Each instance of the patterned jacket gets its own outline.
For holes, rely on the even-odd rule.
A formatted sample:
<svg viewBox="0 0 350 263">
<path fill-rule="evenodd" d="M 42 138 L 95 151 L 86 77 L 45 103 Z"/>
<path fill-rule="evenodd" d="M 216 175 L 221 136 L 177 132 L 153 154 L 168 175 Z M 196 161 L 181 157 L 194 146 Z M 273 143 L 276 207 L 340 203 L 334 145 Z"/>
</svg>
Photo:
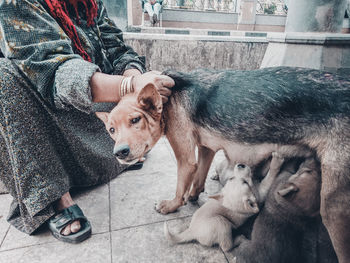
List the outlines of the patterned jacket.
<svg viewBox="0 0 350 263">
<path fill-rule="evenodd" d="M 41 0 L 0 0 L 0 50 L 4 57 L 10 59 L 33 85 L 33 86 L 50 105 L 57 109 L 67 109 L 74 107 L 87 113 L 91 112 L 92 104 L 91 91 L 89 85 L 90 78 L 97 71 L 112 74 L 122 74 L 125 70 L 133 67 L 145 73 L 144 58 L 137 55 L 131 47 L 125 45 L 122 36 L 122 32 L 108 16 L 105 8 L 101 0 L 97 0 L 98 8 L 98 15 L 93 26 L 88 28 L 84 13 L 80 15 L 80 24 L 76 26 L 78 34 L 84 48 L 92 59 L 92 63 L 83 60 L 79 55 L 75 54 L 69 38 L 47 11 L 45 1 Z"/>
</svg>

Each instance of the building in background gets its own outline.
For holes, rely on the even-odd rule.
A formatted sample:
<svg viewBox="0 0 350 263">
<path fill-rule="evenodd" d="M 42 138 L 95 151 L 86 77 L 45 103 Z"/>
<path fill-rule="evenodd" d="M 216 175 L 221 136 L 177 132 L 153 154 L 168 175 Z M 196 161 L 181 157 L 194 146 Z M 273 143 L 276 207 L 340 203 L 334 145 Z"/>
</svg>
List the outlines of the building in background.
<svg viewBox="0 0 350 263">
<path fill-rule="evenodd" d="M 110 18 L 112 18 L 117 24 L 120 29 L 125 30 L 127 26 L 128 22 L 127 11 L 127 0 L 103 0 Z"/>
</svg>

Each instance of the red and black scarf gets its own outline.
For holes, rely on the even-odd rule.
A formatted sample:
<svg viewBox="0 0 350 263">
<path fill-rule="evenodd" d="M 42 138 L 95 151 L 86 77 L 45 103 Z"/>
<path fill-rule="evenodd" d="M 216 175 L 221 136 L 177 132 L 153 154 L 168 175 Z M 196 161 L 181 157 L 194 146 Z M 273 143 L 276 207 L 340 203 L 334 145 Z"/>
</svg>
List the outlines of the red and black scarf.
<svg viewBox="0 0 350 263">
<path fill-rule="evenodd" d="M 80 19 L 78 9 L 78 4 L 80 4 L 80 7 L 84 6 L 88 26 L 92 26 L 94 24 L 94 20 L 97 16 L 98 7 L 95 0 L 45 0 L 46 3 L 52 16 L 58 23 L 71 40 L 77 53 L 82 56 L 84 60 L 91 62 L 91 58 L 83 48 L 75 27 L 69 15 L 69 10 L 74 10 L 75 14 L 75 18 L 78 25 L 80 23 Z"/>
</svg>

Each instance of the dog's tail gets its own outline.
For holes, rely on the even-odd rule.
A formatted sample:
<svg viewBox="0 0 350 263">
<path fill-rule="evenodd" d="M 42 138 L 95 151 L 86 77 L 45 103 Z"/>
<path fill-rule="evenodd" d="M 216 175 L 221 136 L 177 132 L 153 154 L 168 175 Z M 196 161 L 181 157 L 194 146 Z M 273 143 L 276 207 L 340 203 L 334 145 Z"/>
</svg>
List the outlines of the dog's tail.
<svg viewBox="0 0 350 263">
<path fill-rule="evenodd" d="M 164 233 L 166 237 L 170 242 L 174 244 L 190 242 L 190 241 L 194 240 L 194 237 L 193 237 L 189 228 L 182 232 L 177 234 L 174 234 L 170 232 L 168 226 L 166 222 L 164 222 Z"/>
</svg>

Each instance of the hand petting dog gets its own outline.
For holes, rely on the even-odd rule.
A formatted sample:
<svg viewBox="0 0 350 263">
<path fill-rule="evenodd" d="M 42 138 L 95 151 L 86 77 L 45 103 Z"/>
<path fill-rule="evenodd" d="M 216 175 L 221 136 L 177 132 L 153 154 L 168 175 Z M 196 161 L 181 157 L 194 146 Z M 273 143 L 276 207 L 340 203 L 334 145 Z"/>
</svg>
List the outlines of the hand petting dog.
<svg viewBox="0 0 350 263">
<path fill-rule="evenodd" d="M 164 75 L 161 74 L 161 72 L 155 71 L 151 71 L 141 75 L 135 76 L 132 83 L 133 88 L 134 92 L 138 93 L 142 88 L 149 84 L 153 84 L 156 88 L 162 98 L 162 102 L 165 103 L 168 101 L 168 97 L 172 94 L 170 88 L 174 86 L 175 84 L 174 80 L 168 76 Z"/>
<path fill-rule="evenodd" d="M 153 85 L 161 96 L 163 104 L 167 102 L 171 92 L 170 88 L 174 86 L 175 84 L 174 80 L 171 77 L 164 75 L 157 71 L 152 71 L 142 74 L 136 69 L 130 69 L 124 72 L 123 76 L 117 75 L 113 75 L 97 72 L 91 77 L 90 83 L 92 98 L 93 102 L 119 102 L 123 96 L 129 93 L 137 93 L 143 88 L 148 85 Z"/>
</svg>

